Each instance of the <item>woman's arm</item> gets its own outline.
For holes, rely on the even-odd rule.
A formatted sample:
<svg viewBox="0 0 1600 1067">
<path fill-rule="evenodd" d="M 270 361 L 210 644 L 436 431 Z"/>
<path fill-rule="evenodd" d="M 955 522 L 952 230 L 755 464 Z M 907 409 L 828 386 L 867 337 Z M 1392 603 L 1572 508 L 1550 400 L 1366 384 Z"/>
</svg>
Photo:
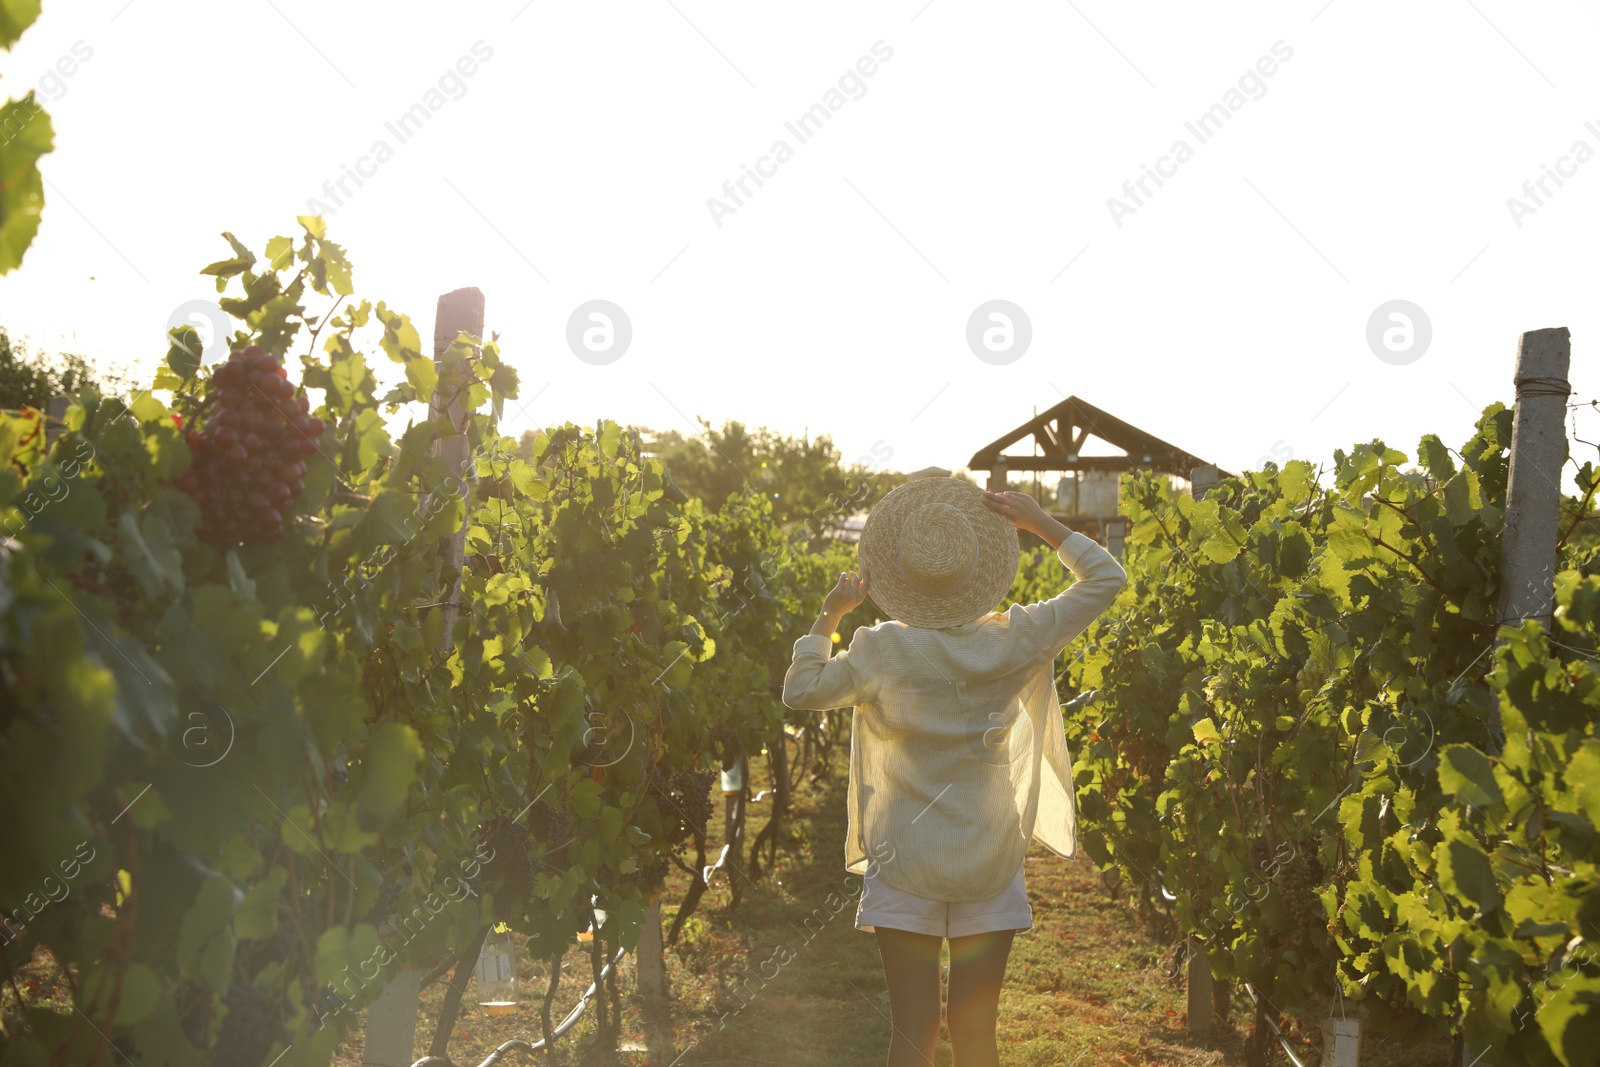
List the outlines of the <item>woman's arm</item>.
<svg viewBox="0 0 1600 1067">
<path fill-rule="evenodd" d="M 1063 542 L 1075 532 L 1048 514 L 1030 494 L 1016 491 L 985 491 L 985 504 L 1010 521 L 1019 529 L 1034 533 L 1058 550 Z"/>
<path fill-rule="evenodd" d="M 1053 657 L 1109 607 L 1126 583 L 1126 573 L 1117 560 L 1086 535 L 1072 530 L 1045 512 L 1029 494 L 1011 491 L 1000 493 L 986 493 L 986 503 L 1020 528 L 1033 532 L 1050 544 L 1077 579 L 1070 587 L 1049 600 L 1013 608 L 1013 621 L 1029 629 L 1028 641 Z"/>
<path fill-rule="evenodd" d="M 842 572 L 836 586 L 826 596 L 822 610 L 808 634 L 831 637 L 846 614 L 864 602 L 869 588 L 869 578 L 864 568 L 860 574 L 853 572 Z"/>
<path fill-rule="evenodd" d="M 869 698 L 876 684 L 876 652 L 870 647 L 867 628 L 858 628 L 849 649 L 829 657 L 832 647 L 831 638 L 846 614 L 864 601 L 870 584 L 869 576 L 864 572 L 845 572 L 825 599 L 821 612 L 808 634 L 796 640 L 793 660 L 784 680 L 782 702 L 793 710 L 826 710 L 858 704 Z"/>
</svg>

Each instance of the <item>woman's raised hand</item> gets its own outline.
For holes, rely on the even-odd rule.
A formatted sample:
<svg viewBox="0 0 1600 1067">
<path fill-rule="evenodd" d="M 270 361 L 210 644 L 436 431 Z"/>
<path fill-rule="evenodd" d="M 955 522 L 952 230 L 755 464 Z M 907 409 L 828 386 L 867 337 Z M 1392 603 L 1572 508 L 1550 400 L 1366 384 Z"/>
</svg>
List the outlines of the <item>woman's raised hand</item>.
<svg viewBox="0 0 1600 1067">
<path fill-rule="evenodd" d="M 1030 494 L 1018 491 L 984 491 L 985 503 L 989 508 L 1005 517 L 1017 528 L 1037 533 L 1043 528 L 1050 517 Z"/>
<path fill-rule="evenodd" d="M 864 567 L 862 573 L 850 572 L 843 572 L 834 588 L 829 592 L 824 602 L 823 611 L 825 615 L 841 618 L 859 605 L 865 600 L 870 584 L 869 577 Z"/>
</svg>

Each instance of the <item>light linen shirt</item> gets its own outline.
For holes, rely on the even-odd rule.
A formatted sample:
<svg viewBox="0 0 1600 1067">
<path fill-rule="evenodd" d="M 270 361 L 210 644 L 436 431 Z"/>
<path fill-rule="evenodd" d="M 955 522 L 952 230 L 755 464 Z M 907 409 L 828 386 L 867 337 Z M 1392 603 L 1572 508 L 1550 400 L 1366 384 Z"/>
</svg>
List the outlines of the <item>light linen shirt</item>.
<svg viewBox="0 0 1600 1067">
<path fill-rule="evenodd" d="M 988 899 L 1005 890 L 1021 867 L 1031 838 L 1067 859 L 1078 852 L 1072 769 L 1052 670 L 1055 657 L 1111 604 L 1127 580 L 1116 559 L 1080 531 L 1064 540 L 1056 553 L 1077 580 L 1051 599 L 984 615 L 975 621 L 933 630 L 891 620 L 856 630 L 848 649 L 832 656 L 829 636 L 809 635 L 798 638 L 782 692 L 785 705 L 798 711 L 853 707 L 846 852 L 846 870 L 863 875 L 872 862 L 876 876 L 894 889 L 932 900 L 966 902 Z"/>
</svg>

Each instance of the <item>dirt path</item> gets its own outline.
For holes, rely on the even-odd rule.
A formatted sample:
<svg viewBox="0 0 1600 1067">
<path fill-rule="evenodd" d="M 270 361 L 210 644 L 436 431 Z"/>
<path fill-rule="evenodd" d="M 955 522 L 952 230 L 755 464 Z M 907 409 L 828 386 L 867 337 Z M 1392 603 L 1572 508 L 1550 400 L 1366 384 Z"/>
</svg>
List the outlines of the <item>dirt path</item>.
<svg viewBox="0 0 1600 1067">
<path fill-rule="evenodd" d="M 859 881 L 843 871 L 844 810 L 841 784 L 804 795 L 795 815 L 802 846 L 783 857 L 775 877 L 749 887 L 743 915 L 706 914 L 706 936 L 671 965 L 679 984 L 679 1046 L 683 1067 L 762 1063 L 793 1065 L 876 1065 L 885 1062 L 889 1035 L 887 995 L 873 936 L 852 926 Z M 1037 848 L 1028 856 L 1027 877 L 1036 928 L 1015 940 L 1001 1007 L 999 1031 L 1003 1062 L 1042 1066 L 1081 1064 L 1224 1064 L 1223 1050 L 1192 1045 L 1183 1032 L 1183 993 L 1161 975 L 1162 948 L 1138 932 L 1125 907 L 1112 902 L 1089 861 L 1065 862 Z M 737 959 L 743 945 L 742 967 L 725 969 L 714 964 L 724 947 Z M 689 968 L 704 960 L 708 975 L 694 976 Z M 935 1063 L 950 1063 L 947 1045 Z"/>
<path fill-rule="evenodd" d="M 675 1067 L 764 1064 L 792 1067 L 875 1067 L 885 1061 L 890 1030 L 887 997 L 874 937 L 852 926 L 860 880 L 843 872 L 844 782 L 842 770 L 832 781 L 802 787 L 791 818 L 793 841 L 780 855 L 777 869 L 745 887 L 740 909 L 728 911 L 731 893 L 725 876 L 714 882 L 678 944 L 666 952 L 674 1015 Z M 1187 1037 L 1183 985 L 1166 977 L 1167 949 L 1139 928 L 1126 904 L 1112 900 L 1090 860 L 1063 861 L 1035 847 L 1027 859 L 1027 882 L 1036 927 L 1014 941 L 1000 1012 L 1001 1063 L 1030 1067 L 1090 1067 L 1125 1064 L 1161 1067 L 1218 1067 L 1244 1062 L 1243 1041 L 1251 1020 L 1242 993 L 1235 993 L 1232 1022 L 1207 1042 Z M 470 989 L 449 1051 L 456 1064 L 476 1064 L 500 1042 L 537 1033 L 532 1002 L 544 979 L 524 962 L 523 1003 L 509 1019 L 488 1019 L 477 1008 Z M 1429 1067 L 1447 1062 L 1446 1050 L 1436 1042 L 1379 1038 L 1375 1033 L 1364 1044 L 1362 1060 L 1367 1067 Z M 624 1049 L 643 1049 L 631 956 L 622 967 Z M 589 959 L 574 948 L 564 966 L 571 979 L 561 987 L 556 1014 L 562 1015 L 588 984 Z M 591 1019 L 586 1017 L 559 1048 L 558 1064 L 592 1064 Z M 425 992 L 416 1055 L 425 1054 L 442 983 Z M 665 920 L 669 926 L 688 879 L 676 870 L 665 892 Z M 1312 1026 L 1303 1034 L 1297 1050 L 1305 1063 L 1317 1063 Z M 359 1037 L 340 1049 L 340 1067 L 356 1067 L 360 1061 Z M 644 1064 L 644 1053 L 627 1051 L 605 1063 Z M 750 833 L 766 823 L 768 808 L 756 806 Z M 935 1067 L 952 1063 L 945 1036 Z M 515 1063 L 545 1062 L 514 1054 Z"/>
<path fill-rule="evenodd" d="M 739 910 L 729 913 L 730 887 L 725 879 L 714 883 L 666 961 L 673 994 L 676 1067 L 760 1064 L 840 1067 L 883 1064 L 890 1034 L 887 997 L 874 937 L 852 926 L 860 879 L 843 871 L 844 781 L 802 788 L 792 815 L 793 842 L 780 856 L 777 869 L 747 885 Z M 1069 863 L 1038 850 L 1028 858 L 1028 881 L 1036 928 L 1015 940 L 999 1027 L 1003 1062 L 1044 1067 L 1103 1064 L 1218 1065 L 1237 1061 L 1237 1039 L 1207 1049 L 1191 1043 L 1183 1031 L 1183 990 L 1162 975 L 1163 948 L 1138 932 L 1125 906 L 1113 902 L 1087 859 Z M 450 1048 L 456 1063 L 476 1063 L 501 1041 L 532 1033 L 531 991 L 543 982 L 537 977 L 525 987 L 523 1007 L 509 1019 L 486 1019 L 468 999 Z M 561 1049 L 561 1063 L 589 1062 L 587 1018 Z M 417 1055 L 424 1054 L 440 989 L 426 992 Z M 624 1023 L 625 1047 L 641 1038 L 638 1008 L 629 998 Z M 687 878 L 677 873 L 665 894 L 669 925 Z M 588 962 L 574 950 L 565 965 L 568 974 L 588 975 Z M 359 1064 L 358 1039 L 341 1048 L 343 1064 Z M 560 1005 L 575 1002 L 577 981 L 563 987 Z M 622 989 L 632 990 L 632 959 L 623 964 Z M 620 1063 L 644 1063 L 643 1055 L 623 1053 Z M 765 805 L 754 810 L 754 827 L 765 824 Z M 935 1063 L 950 1064 L 947 1044 Z"/>
</svg>

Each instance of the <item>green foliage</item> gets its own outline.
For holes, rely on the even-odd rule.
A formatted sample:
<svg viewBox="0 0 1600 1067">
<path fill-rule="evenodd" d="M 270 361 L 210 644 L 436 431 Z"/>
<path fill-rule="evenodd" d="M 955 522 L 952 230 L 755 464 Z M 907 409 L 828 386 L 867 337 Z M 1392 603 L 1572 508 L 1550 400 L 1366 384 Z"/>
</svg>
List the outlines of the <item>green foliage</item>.
<svg viewBox="0 0 1600 1067">
<path fill-rule="evenodd" d="M 0 274 L 8 273 L 18 267 L 38 231 L 45 202 L 42 176 L 38 164 L 40 157 L 54 150 L 54 131 L 50 116 L 37 101 L 36 94 L 31 90 L 21 100 L 9 99 L 0 105 L 0 211 Z"/>
<path fill-rule="evenodd" d="M 892 448 L 880 441 L 873 446 L 873 455 L 846 465 L 830 436 L 796 439 L 764 428 L 751 431 L 737 421 L 727 421 L 720 430 L 702 420 L 702 430 L 688 439 L 675 430 L 657 434 L 653 450 L 670 468 L 674 481 L 688 495 L 716 505 L 735 492 L 760 494 L 770 499 L 774 521 L 785 529 L 805 538 L 813 548 L 821 549 L 824 534 L 838 521 L 871 508 L 877 499 L 904 480 L 904 475 L 881 468 L 893 454 Z"/>
<path fill-rule="evenodd" d="M 1131 581 L 1066 672 L 1086 712 L 1070 719 L 1085 848 L 1100 863 L 1116 864 L 1150 909 L 1167 908 L 1180 930 L 1202 940 L 1215 973 L 1248 979 L 1280 1008 L 1341 992 L 1452 1021 L 1477 1045 L 1525 1064 L 1588 1063 L 1600 1020 L 1600 965 L 1587 945 L 1600 915 L 1600 796 L 1592 785 L 1600 771 L 1600 696 L 1592 666 L 1600 579 L 1575 567 L 1585 539 L 1574 539 L 1557 580 L 1559 648 L 1534 622 L 1497 631 L 1500 538 L 1512 413 L 1495 403 L 1459 452 L 1425 436 L 1418 449 L 1423 469 L 1401 469 L 1408 457 L 1376 441 L 1338 453 L 1328 486 L 1302 461 L 1224 481 L 1203 500 L 1166 500 L 1148 476 L 1126 481 L 1122 511 L 1134 520 L 1124 562 Z"/>
<path fill-rule="evenodd" d="M 779 538 L 765 498 L 738 495 L 716 510 L 674 494 L 663 463 L 617 423 L 547 428 L 521 449 L 498 432 L 492 412 L 516 394 L 516 376 L 492 341 L 460 337 L 435 365 L 406 316 L 354 296 L 347 257 L 308 216 L 300 238 L 274 237 L 262 258 L 230 237 L 231 257 L 205 268 L 222 286 L 224 308 L 243 324 L 232 345 L 258 344 L 289 365 L 326 427 L 281 540 L 227 545 L 204 539 L 199 508 L 171 483 L 191 463 L 184 432 L 204 420 L 209 381 L 180 330 L 155 384 L 171 401 L 145 395 L 131 408 L 88 387 L 47 453 L 37 412 L 0 417 L 0 518 L 12 535 L 0 547 L 0 847 L 0 898 L 11 965 L 43 947 L 78 978 L 73 1015 L 29 1007 L 26 1033 L 0 1036 L 0 1065 L 107 1062 L 112 1039 L 137 1062 L 321 1064 L 398 967 L 435 965 L 494 920 L 529 934 L 539 954 L 558 954 L 601 907 L 608 941 L 630 945 L 683 824 L 659 783 L 774 737 L 783 710 L 774 693 L 796 614 L 826 591 L 826 570 Z M 467 462 L 454 470 L 433 446 L 453 428 L 430 419 L 391 438 L 384 416 L 434 390 L 464 398 Z M 405 381 L 380 397 L 367 352 L 405 367 Z M 452 558 L 447 539 L 463 526 L 464 550 Z"/>
<path fill-rule="evenodd" d="M 54 129 L 49 117 L 31 90 L 21 100 L 9 99 L 0 105 L 0 276 L 18 267 L 37 232 L 44 204 L 43 181 L 37 160 L 54 149 Z M 9 50 L 25 30 L 40 16 L 40 0 L 0 0 L 0 47 Z"/>
<path fill-rule="evenodd" d="M 46 410 L 48 401 L 57 394 L 76 398 L 86 387 L 92 387 L 97 395 L 127 394 L 130 383 L 119 374 L 96 369 L 81 355 L 65 353 L 52 357 L 30 351 L 21 341 L 13 341 L 4 329 L 0 327 L 0 408 L 16 410 L 26 406 Z"/>
<path fill-rule="evenodd" d="M 41 14 L 41 0 L 0 0 L 0 47 L 9 49 L 21 35 Z"/>
</svg>

